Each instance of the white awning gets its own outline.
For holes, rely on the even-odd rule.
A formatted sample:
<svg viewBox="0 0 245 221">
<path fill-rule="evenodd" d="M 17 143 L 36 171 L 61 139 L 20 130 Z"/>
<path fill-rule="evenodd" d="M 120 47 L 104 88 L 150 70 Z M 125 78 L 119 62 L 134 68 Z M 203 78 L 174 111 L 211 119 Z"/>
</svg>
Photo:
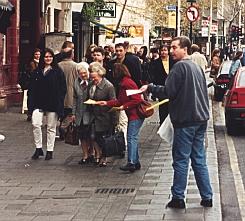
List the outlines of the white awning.
<svg viewBox="0 0 245 221">
<path fill-rule="evenodd" d="M 7 10 L 12 11 L 12 10 L 14 6 L 7 0 L 0 0 L 0 9 L 5 10 Z"/>
</svg>

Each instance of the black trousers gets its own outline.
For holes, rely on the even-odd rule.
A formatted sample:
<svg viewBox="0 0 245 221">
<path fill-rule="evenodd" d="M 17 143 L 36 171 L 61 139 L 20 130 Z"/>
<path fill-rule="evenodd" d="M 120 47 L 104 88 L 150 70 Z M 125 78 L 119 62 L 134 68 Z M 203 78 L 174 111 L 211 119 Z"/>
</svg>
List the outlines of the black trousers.
<svg viewBox="0 0 245 221">
<path fill-rule="evenodd" d="M 168 107 L 168 103 L 166 103 L 159 106 L 159 113 L 160 125 L 161 125 L 169 113 Z"/>
</svg>

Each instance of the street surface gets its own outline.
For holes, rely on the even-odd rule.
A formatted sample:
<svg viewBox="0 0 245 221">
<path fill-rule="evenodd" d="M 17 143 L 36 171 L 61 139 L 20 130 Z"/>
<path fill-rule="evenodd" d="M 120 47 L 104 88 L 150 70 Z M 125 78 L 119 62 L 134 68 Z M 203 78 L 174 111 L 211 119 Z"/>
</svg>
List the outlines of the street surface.
<svg viewBox="0 0 245 221">
<path fill-rule="evenodd" d="M 221 221 L 220 193 L 219 186 L 217 156 L 212 119 L 210 119 L 206 140 L 209 170 L 214 194 L 214 208 L 205 209 L 199 205 L 200 199 L 193 174 L 190 170 L 186 197 L 187 209 L 181 210 L 165 209 L 166 205 L 170 198 L 170 191 L 173 173 L 172 166 L 171 149 L 169 145 L 160 139 L 156 132 L 158 127 L 156 114 L 145 123 L 141 133 L 140 144 L 140 154 L 142 169 L 134 173 L 126 173 L 119 170 L 119 166 L 124 163 L 125 159 L 115 159 L 105 168 L 89 165 L 82 166 L 77 163 L 81 157 L 81 148 L 77 146 L 71 146 L 57 140 L 54 155 L 54 159 L 47 162 L 43 158 L 35 161 L 31 160 L 31 156 L 34 152 L 31 122 L 26 122 L 26 116 L 21 114 L 19 109 L 15 108 L 6 113 L 0 113 L 0 132 L 6 136 L 6 140 L 0 144 L 1 153 L 0 158 L 0 221 L 71 221 L 92 220 L 97 221 L 106 220 L 110 221 L 135 220 L 145 220 L 198 221 Z"/>
</svg>

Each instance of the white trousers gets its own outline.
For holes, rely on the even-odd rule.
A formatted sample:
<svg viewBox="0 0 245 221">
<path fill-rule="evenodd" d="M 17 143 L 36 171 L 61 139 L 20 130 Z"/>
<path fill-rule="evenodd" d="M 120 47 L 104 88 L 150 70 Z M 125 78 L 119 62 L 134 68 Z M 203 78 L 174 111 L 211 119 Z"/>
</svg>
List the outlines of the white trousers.
<svg viewBox="0 0 245 221">
<path fill-rule="evenodd" d="M 58 117 L 57 113 L 53 112 L 45 112 L 47 124 L 47 151 L 53 151 L 54 147 L 56 131 L 56 127 L 58 119 Z M 44 114 L 44 112 L 40 112 L 39 109 L 35 109 L 32 114 L 32 123 L 33 127 L 34 141 L 36 148 L 42 148 L 42 129 Z"/>
<path fill-rule="evenodd" d="M 123 110 L 119 112 L 119 121 L 117 126 L 116 126 L 118 130 L 123 132 L 124 134 L 126 147 L 127 145 L 127 132 L 128 122 L 128 118 L 124 110 Z"/>
</svg>

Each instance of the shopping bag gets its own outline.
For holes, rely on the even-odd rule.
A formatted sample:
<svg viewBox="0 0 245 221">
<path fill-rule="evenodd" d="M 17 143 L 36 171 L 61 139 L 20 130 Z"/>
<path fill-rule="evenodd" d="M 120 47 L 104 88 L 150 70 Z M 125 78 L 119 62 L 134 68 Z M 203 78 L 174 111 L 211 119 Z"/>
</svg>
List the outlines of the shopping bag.
<svg viewBox="0 0 245 221">
<path fill-rule="evenodd" d="M 171 145 L 173 144 L 174 131 L 173 126 L 170 119 L 170 118 L 169 114 L 165 119 L 164 121 L 157 132 L 161 138 Z"/>
<path fill-rule="evenodd" d="M 67 130 L 65 134 L 65 143 L 72 145 L 79 145 L 79 143 L 78 128 L 74 122 L 71 122 L 67 128 Z"/>
<path fill-rule="evenodd" d="M 116 132 L 114 133 L 116 134 L 108 135 L 103 136 L 103 143 L 102 152 L 105 157 L 118 156 L 122 156 L 124 153 L 126 148 L 125 146 L 125 142 L 124 133 L 121 131 Z"/>
</svg>

